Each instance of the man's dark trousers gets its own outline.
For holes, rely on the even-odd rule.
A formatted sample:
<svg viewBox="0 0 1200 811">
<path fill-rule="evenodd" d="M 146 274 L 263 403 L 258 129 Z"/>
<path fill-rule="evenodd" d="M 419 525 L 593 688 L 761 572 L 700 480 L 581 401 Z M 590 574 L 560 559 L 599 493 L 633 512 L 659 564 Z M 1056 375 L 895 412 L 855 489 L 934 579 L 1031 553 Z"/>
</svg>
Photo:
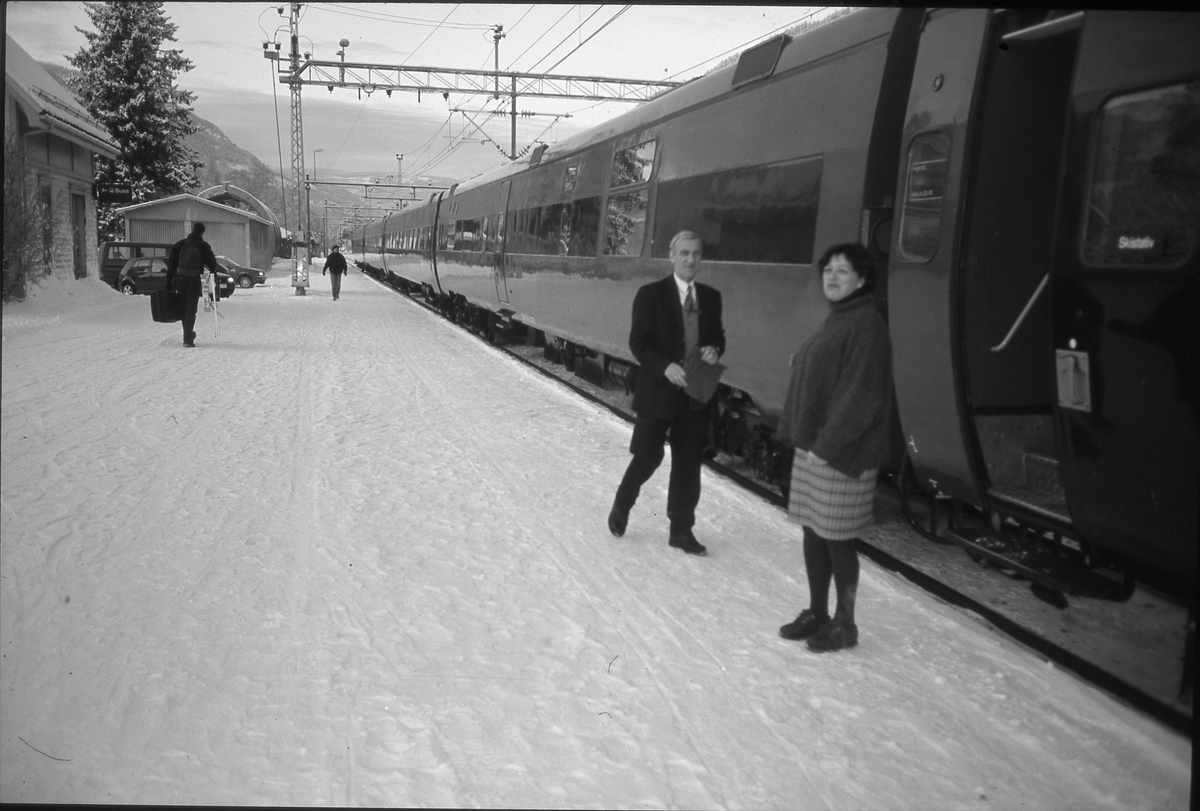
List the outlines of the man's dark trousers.
<svg viewBox="0 0 1200 811">
<path fill-rule="evenodd" d="M 201 280 L 199 276 L 188 276 L 176 274 L 173 280 L 174 287 L 180 302 L 182 310 L 182 323 L 185 342 L 193 342 L 195 337 L 194 327 L 197 315 L 198 301 L 201 295 Z"/>
<path fill-rule="evenodd" d="M 630 449 L 633 456 L 617 491 L 615 503 L 618 508 L 627 512 L 632 509 L 640 493 L 641 486 L 654 474 L 664 458 L 664 440 L 669 436 L 671 451 L 671 463 L 667 507 L 671 533 L 676 534 L 691 529 L 695 522 L 695 510 L 700 498 L 702 458 L 707 439 L 709 413 L 706 407 L 685 410 L 670 419 L 638 415 L 636 419 Z"/>
</svg>

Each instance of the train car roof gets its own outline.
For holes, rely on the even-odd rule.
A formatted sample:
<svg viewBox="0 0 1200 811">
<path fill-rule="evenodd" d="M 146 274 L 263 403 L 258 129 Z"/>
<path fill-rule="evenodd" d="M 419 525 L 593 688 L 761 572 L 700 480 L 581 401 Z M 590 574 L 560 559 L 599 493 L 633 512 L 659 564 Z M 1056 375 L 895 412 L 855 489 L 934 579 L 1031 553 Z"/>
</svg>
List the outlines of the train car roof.
<svg viewBox="0 0 1200 811">
<path fill-rule="evenodd" d="M 641 128 L 734 91 L 731 82 L 738 66 L 736 62 L 670 90 L 604 123 L 578 133 L 548 147 L 542 155 L 539 165 L 569 156 L 597 142 Z M 822 60 L 876 38 L 889 36 L 899 11 L 894 8 L 861 9 L 786 41 L 772 75 Z M 457 185 L 448 197 L 519 174 L 529 168 L 529 159 L 519 159 L 484 172 Z"/>
</svg>

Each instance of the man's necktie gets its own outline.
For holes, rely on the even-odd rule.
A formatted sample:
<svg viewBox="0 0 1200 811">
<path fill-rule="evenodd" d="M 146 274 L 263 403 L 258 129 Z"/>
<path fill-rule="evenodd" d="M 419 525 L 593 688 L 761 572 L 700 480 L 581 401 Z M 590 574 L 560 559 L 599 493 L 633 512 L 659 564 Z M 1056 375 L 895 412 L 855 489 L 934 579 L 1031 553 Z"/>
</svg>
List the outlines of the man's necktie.
<svg viewBox="0 0 1200 811">
<path fill-rule="evenodd" d="M 694 311 L 694 302 L 692 288 L 689 284 L 684 304 L 685 312 L 690 313 Z"/>
</svg>

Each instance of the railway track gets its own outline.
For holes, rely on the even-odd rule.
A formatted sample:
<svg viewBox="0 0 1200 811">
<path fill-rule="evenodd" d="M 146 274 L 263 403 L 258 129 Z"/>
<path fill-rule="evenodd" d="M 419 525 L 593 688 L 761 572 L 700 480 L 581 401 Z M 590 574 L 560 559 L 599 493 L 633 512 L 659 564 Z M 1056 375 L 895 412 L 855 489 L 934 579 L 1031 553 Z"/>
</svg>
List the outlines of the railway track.
<svg viewBox="0 0 1200 811">
<path fill-rule="evenodd" d="M 952 542 L 934 543 L 909 525 L 912 519 L 902 507 L 898 477 L 884 476 L 880 481 L 877 502 L 878 525 L 857 543 L 859 552 L 883 568 L 909 580 L 932 595 L 975 616 L 1054 665 L 1103 690 L 1181 735 L 1192 736 L 1193 710 L 1186 674 L 1181 682 L 1188 615 L 1186 608 L 1162 595 L 1139 588 L 1127 602 L 1114 603 L 1098 600 L 1075 601 L 1070 610 L 1088 616 L 1084 623 L 1063 622 L 1065 604 L 1056 604 L 1018 572 L 1001 570 L 979 556 L 967 554 Z M 634 421 L 627 394 L 596 384 L 544 356 L 543 350 L 521 342 L 507 342 L 455 321 L 478 338 L 627 421 Z M 719 457 L 703 461 L 706 467 L 779 508 L 786 509 L 786 497 L 741 466 Z M 360 272 L 382 286 L 441 316 L 446 314 L 423 297 L 407 293 L 359 268 Z M 1131 638 L 1113 639 L 1113 627 L 1128 627 L 1131 614 L 1137 618 Z M 921 518 L 928 519 L 932 502 Z"/>
</svg>

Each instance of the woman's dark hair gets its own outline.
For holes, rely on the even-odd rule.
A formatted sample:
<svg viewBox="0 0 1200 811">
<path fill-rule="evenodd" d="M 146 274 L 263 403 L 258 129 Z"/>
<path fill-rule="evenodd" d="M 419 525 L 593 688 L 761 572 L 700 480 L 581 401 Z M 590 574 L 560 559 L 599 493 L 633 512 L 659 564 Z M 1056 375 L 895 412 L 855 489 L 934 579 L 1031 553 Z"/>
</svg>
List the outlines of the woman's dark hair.
<svg viewBox="0 0 1200 811">
<path fill-rule="evenodd" d="M 860 243 L 840 243 L 829 247 L 821 256 L 816 266 L 818 273 L 823 274 L 825 268 L 833 257 L 837 255 L 843 255 L 854 269 L 857 274 L 865 280 L 863 287 L 859 289 L 858 294 L 866 294 L 871 292 L 876 284 L 877 272 L 875 264 L 868 250 Z"/>
</svg>

